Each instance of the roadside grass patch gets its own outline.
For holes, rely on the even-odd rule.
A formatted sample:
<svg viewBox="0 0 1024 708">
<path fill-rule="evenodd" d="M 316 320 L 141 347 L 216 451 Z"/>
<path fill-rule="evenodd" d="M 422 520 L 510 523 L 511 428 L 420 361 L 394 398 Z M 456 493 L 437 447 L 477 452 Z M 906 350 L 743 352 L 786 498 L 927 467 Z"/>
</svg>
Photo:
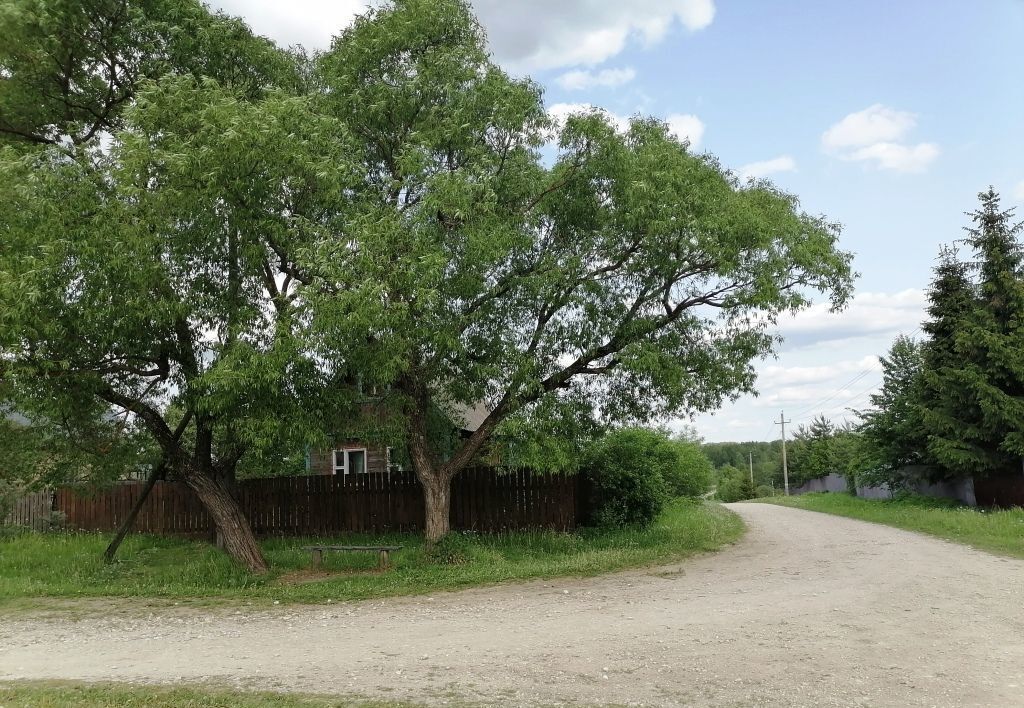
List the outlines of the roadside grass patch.
<svg viewBox="0 0 1024 708">
<path fill-rule="evenodd" d="M 30 609 L 38 598 L 136 597 L 207 603 L 252 601 L 259 604 L 296 602 L 315 603 L 435 592 L 516 580 L 594 575 L 626 568 L 672 562 L 700 552 L 712 551 L 738 539 L 744 530 L 739 517 L 717 504 L 680 500 L 670 503 L 654 523 L 645 528 L 583 529 L 574 533 L 535 531 L 488 535 L 463 532 L 445 542 L 442 554 L 428 552 L 419 534 L 352 534 L 339 538 L 270 538 L 260 542 L 272 569 L 266 576 L 253 576 L 207 543 L 148 535 L 130 535 L 125 541 L 114 564 L 105 564 L 101 557 L 110 535 L 93 533 L 28 533 L 0 540 L 0 603 Z M 404 548 L 392 554 L 392 569 L 378 573 L 376 554 L 325 553 L 322 580 L 310 574 L 311 555 L 300 547 L 313 544 L 400 545 Z"/>
<path fill-rule="evenodd" d="M 204 686 L 182 687 L 142 686 L 108 683 L 42 682 L 0 682 L 0 706 L 32 706 L 42 708 L 365 708 L 411 708 L 414 704 L 353 698 L 232 690 Z"/>
<path fill-rule="evenodd" d="M 889 500 L 871 500 L 840 493 L 811 493 L 798 496 L 760 499 L 757 502 L 770 503 L 845 516 L 921 532 L 996 553 L 1024 559 L 1024 509 L 992 510 L 977 509 L 961 505 L 954 501 L 913 495 L 905 498 Z"/>
</svg>

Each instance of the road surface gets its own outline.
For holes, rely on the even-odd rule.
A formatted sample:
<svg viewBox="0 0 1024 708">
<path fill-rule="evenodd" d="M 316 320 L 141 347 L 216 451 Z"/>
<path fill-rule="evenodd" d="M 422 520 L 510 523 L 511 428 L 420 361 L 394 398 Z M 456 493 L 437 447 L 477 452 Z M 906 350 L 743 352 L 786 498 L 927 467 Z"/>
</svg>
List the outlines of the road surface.
<svg viewBox="0 0 1024 708">
<path fill-rule="evenodd" d="M 148 616 L 129 611 L 109 617 L 90 615 L 77 619 L 10 617 L 0 618 L 0 679 L 66 679 L 158 682 L 209 681 L 249 687 L 387 697 L 440 705 L 454 700 L 488 704 L 799 706 L 1024 706 L 1024 563 L 908 532 L 834 516 L 763 504 L 732 505 L 750 527 L 745 539 L 723 551 L 670 566 L 592 578 L 537 582 L 403 599 L 254 610 L 206 610 L 170 608 Z"/>
</svg>

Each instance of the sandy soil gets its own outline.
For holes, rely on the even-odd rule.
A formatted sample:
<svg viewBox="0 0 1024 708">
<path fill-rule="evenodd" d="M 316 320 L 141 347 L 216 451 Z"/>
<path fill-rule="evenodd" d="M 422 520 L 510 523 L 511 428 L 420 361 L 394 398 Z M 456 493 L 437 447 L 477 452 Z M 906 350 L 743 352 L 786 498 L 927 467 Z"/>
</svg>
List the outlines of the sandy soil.
<svg viewBox="0 0 1024 708">
<path fill-rule="evenodd" d="M 266 610 L 168 610 L 149 615 L 127 612 L 110 617 L 0 619 L 0 679 L 69 679 L 168 682 L 216 680 L 242 686 L 404 698 L 435 704 L 464 700 L 501 705 L 554 704 L 845 706 L 1024 706 L 1024 563 L 887 527 L 778 506 L 741 504 L 732 506 L 750 525 L 746 539 L 722 552 L 672 566 L 594 578 L 520 584 L 425 597 Z"/>
</svg>

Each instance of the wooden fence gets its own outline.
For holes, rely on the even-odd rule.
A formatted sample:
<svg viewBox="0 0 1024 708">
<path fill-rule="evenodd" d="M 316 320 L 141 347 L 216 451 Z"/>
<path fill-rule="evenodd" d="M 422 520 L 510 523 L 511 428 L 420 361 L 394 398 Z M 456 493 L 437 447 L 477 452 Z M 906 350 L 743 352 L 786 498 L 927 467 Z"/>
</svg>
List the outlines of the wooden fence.
<svg viewBox="0 0 1024 708">
<path fill-rule="evenodd" d="M 1008 477 L 994 477 L 978 478 L 974 480 L 974 487 L 975 497 L 978 505 L 1008 508 L 1016 506 L 1024 507 L 1024 475 L 1019 476 L 1015 475 Z"/>
<path fill-rule="evenodd" d="M 19 498 L 14 504 L 6 518 L 0 520 L 0 525 L 8 525 L 23 526 L 42 530 L 48 527 L 52 518 L 53 493 L 49 491 L 39 491 L 31 493 Z"/>
<path fill-rule="evenodd" d="M 309 476 L 256 479 L 239 482 L 236 496 L 257 535 L 327 535 L 348 532 L 368 532 L 421 529 L 425 520 L 422 489 L 411 471 L 340 476 Z M 489 468 L 463 470 L 453 482 L 450 520 L 453 528 L 487 532 L 528 528 L 573 529 L 585 512 L 582 479 L 576 476 L 538 475 L 523 471 L 500 474 Z M 133 527 L 138 532 L 209 537 L 213 532 L 213 523 L 195 495 L 181 482 L 157 482 Z M 140 482 L 126 482 L 88 495 L 67 487 L 56 490 L 55 509 L 65 513 L 68 528 L 109 531 L 117 528 L 134 504 L 144 484 Z"/>
</svg>

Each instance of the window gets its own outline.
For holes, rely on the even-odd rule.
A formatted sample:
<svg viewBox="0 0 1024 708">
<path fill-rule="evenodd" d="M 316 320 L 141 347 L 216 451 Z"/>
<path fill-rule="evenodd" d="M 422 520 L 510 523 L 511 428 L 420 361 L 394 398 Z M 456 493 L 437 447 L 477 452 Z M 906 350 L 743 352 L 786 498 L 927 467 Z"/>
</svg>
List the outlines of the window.
<svg viewBox="0 0 1024 708">
<path fill-rule="evenodd" d="M 367 472 L 366 463 L 366 448 L 362 449 L 350 449 L 334 450 L 334 473 L 343 475 L 350 474 L 361 474 Z"/>
<path fill-rule="evenodd" d="M 403 466 L 401 462 L 393 457 L 393 447 L 386 447 L 386 467 L 389 472 L 398 472 L 403 471 Z"/>
</svg>

